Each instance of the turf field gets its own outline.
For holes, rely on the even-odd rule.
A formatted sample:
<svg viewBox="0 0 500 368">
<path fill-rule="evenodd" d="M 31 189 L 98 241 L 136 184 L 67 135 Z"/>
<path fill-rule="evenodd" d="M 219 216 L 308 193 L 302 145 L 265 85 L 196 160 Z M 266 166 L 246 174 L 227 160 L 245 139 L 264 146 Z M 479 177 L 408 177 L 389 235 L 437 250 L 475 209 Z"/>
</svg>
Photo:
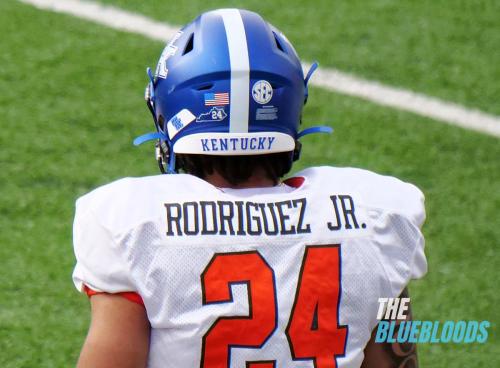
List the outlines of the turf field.
<svg viewBox="0 0 500 368">
<path fill-rule="evenodd" d="M 72 287 L 71 276 L 73 261 L 71 230 L 74 199 L 97 186 L 123 176 L 137 176 L 157 173 L 151 146 L 132 147 L 132 139 L 153 127 L 142 97 L 146 80 L 144 68 L 155 64 L 163 44 L 135 35 L 116 31 L 68 16 L 44 12 L 12 0 L 1 0 L 0 5 L 0 214 L 0 367 L 66 367 L 74 365 L 88 325 L 88 301 Z M 307 125 L 328 124 L 335 128 L 335 135 L 304 137 L 303 157 L 296 169 L 311 165 L 357 166 L 400 177 L 419 186 L 426 194 L 428 218 L 425 228 L 430 273 L 422 280 L 412 283 L 410 290 L 416 320 L 489 320 L 493 324 L 486 344 L 436 344 L 419 345 L 421 367 L 495 367 L 499 363 L 498 314 L 500 183 L 500 140 L 345 96 L 313 88 L 304 118 Z M 500 10 L 500 2 L 472 0 L 437 1 L 315 1 L 283 0 L 270 2 L 248 1 L 246 7 L 260 12 L 289 36 L 303 58 L 396 86 L 400 86 L 499 115 L 500 31 L 496 17 Z M 188 2 L 105 0 L 109 3 L 178 25 L 187 22 L 204 9 L 236 5 L 235 1 L 193 1 Z"/>
</svg>

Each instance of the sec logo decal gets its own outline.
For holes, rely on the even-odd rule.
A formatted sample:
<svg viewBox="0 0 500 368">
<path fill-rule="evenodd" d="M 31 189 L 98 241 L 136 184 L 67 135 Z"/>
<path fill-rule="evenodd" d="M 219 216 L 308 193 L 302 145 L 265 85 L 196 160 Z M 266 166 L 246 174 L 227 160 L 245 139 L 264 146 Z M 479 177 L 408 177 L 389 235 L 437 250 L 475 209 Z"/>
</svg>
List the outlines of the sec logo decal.
<svg viewBox="0 0 500 368">
<path fill-rule="evenodd" d="M 260 104 L 264 104 L 268 103 L 271 99 L 273 94 L 273 89 L 270 83 L 264 80 L 260 80 L 260 81 L 255 82 L 252 88 L 252 94 L 253 98 L 256 102 Z"/>
</svg>

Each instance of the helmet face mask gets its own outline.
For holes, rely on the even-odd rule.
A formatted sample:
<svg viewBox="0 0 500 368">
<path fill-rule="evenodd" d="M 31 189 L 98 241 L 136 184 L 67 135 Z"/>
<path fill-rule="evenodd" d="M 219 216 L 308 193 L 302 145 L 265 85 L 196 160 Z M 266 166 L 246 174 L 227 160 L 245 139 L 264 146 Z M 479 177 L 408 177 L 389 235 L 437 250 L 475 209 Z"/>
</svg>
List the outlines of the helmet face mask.
<svg viewBox="0 0 500 368">
<path fill-rule="evenodd" d="M 167 149 L 160 149 L 163 163 L 168 163 L 167 172 L 175 171 L 175 153 L 218 155 L 252 155 L 294 151 L 299 147 L 296 143 L 303 105 L 307 98 L 307 86 L 300 61 L 291 43 L 274 27 L 266 22 L 257 14 L 246 10 L 230 9 L 221 9 L 204 13 L 180 30 L 166 46 L 161 54 L 154 77 L 149 71 L 150 82 L 146 90 L 145 98 L 154 118 L 158 133 L 147 138 L 159 138 Z"/>
</svg>

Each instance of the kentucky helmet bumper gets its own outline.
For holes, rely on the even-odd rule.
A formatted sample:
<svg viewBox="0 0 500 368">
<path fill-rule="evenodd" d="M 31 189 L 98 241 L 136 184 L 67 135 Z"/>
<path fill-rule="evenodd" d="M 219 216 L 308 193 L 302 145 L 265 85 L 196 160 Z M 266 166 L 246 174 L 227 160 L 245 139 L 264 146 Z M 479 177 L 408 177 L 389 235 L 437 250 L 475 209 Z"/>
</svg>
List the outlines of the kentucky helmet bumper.
<svg viewBox="0 0 500 368">
<path fill-rule="evenodd" d="M 279 132 L 264 132 L 232 133 L 223 132 L 219 133 L 197 133 L 183 136 L 177 140 L 173 146 L 174 153 L 181 154 L 226 155 L 249 155 L 264 154 L 293 151 L 295 147 L 295 142 L 294 138 L 287 134 Z"/>
</svg>

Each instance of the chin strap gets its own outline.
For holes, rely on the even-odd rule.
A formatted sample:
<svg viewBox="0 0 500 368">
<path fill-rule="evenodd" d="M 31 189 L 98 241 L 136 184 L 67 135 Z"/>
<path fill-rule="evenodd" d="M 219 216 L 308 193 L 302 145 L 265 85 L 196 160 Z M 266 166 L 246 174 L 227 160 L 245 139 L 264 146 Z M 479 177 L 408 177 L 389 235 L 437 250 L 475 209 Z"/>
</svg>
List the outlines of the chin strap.
<svg viewBox="0 0 500 368">
<path fill-rule="evenodd" d="M 318 126 L 314 127 L 307 128 L 297 133 L 296 140 L 296 146 L 293 152 L 293 161 L 299 160 L 301 149 L 301 143 L 297 140 L 306 135 L 318 133 L 323 133 L 330 134 L 333 132 L 333 128 L 326 126 Z M 308 90 L 308 84 L 310 79 L 313 74 L 317 69 L 319 65 L 317 61 L 313 62 L 308 71 L 304 80 L 305 91 L 304 94 L 304 106 L 307 102 L 309 93 Z"/>
<path fill-rule="evenodd" d="M 160 132 L 149 132 L 134 139 L 133 144 L 136 146 L 140 145 L 143 143 L 153 140 L 157 140 L 155 147 L 155 156 L 159 167 L 161 172 L 165 174 L 171 174 L 175 173 L 175 155 L 170 152 L 170 149 L 167 143 L 168 137 Z"/>
<path fill-rule="evenodd" d="M 297 134 L 297 139 L 298 139 L 306 135 L 318 133 L 324 133 L 329 134 L 333 133 L 333 128 L 332 128 L 328 126 L 316 126 L 314 127 L 306 128 Z"/>
<path fill-rule="evenodd" d="M 305 129 L 298 133 L 295 142 L 295 148 L 293 152 L 292 159 L 292 161 L 297 161 L 300 157 L 302 145 L 300 141 L 299 140 L 300 138 L 306 135 L 318 133 L 323 133 L 330 134 L 333 132 L 333 128 L 332 128 L 328 126 L 315 126 L 317 127 L 312 127 Z"/>
<path fill-rule="evenodd" d="M 144 134 L 134 139 L 133 144 L 136 146 L 140 145 L 145 142 L 158 139 L 161 140 L 167 140 L 167 138 L 163 133 L 157 132 L 150 132 L 145 134 Z"/>
<path fill-rule="evenodd" d="M 319 65 L 318 62 L 315 61 L 311 66 L 304 80 L 305 89 L 304 96 L 304 106 L 307 102 L 309 93 L 308 92 L 308 84 L 309 80 L 314 72 L 315 72 Z"/>
<path fill-rule="evenodd" d="M 146 87 L 144 96 L 147 106 L 153 117 L 154 122 L 158 132 L 149 132 L 134 139 L 133 144 L 137 146 L 145 142 L 153 140 L 157 140 L 155 147 L 155 155 L 160 171 L 165 174 L 166 173 L 170 174 L 175 173 L 175 156 L 170 149 L 168 136 L 162 132 L 162 127 L 160 127 L 156 118 L 154 89 L 155 79 L 150 68 L 148 66 L 147 71 L 149 81 Z"/>
</svg>

